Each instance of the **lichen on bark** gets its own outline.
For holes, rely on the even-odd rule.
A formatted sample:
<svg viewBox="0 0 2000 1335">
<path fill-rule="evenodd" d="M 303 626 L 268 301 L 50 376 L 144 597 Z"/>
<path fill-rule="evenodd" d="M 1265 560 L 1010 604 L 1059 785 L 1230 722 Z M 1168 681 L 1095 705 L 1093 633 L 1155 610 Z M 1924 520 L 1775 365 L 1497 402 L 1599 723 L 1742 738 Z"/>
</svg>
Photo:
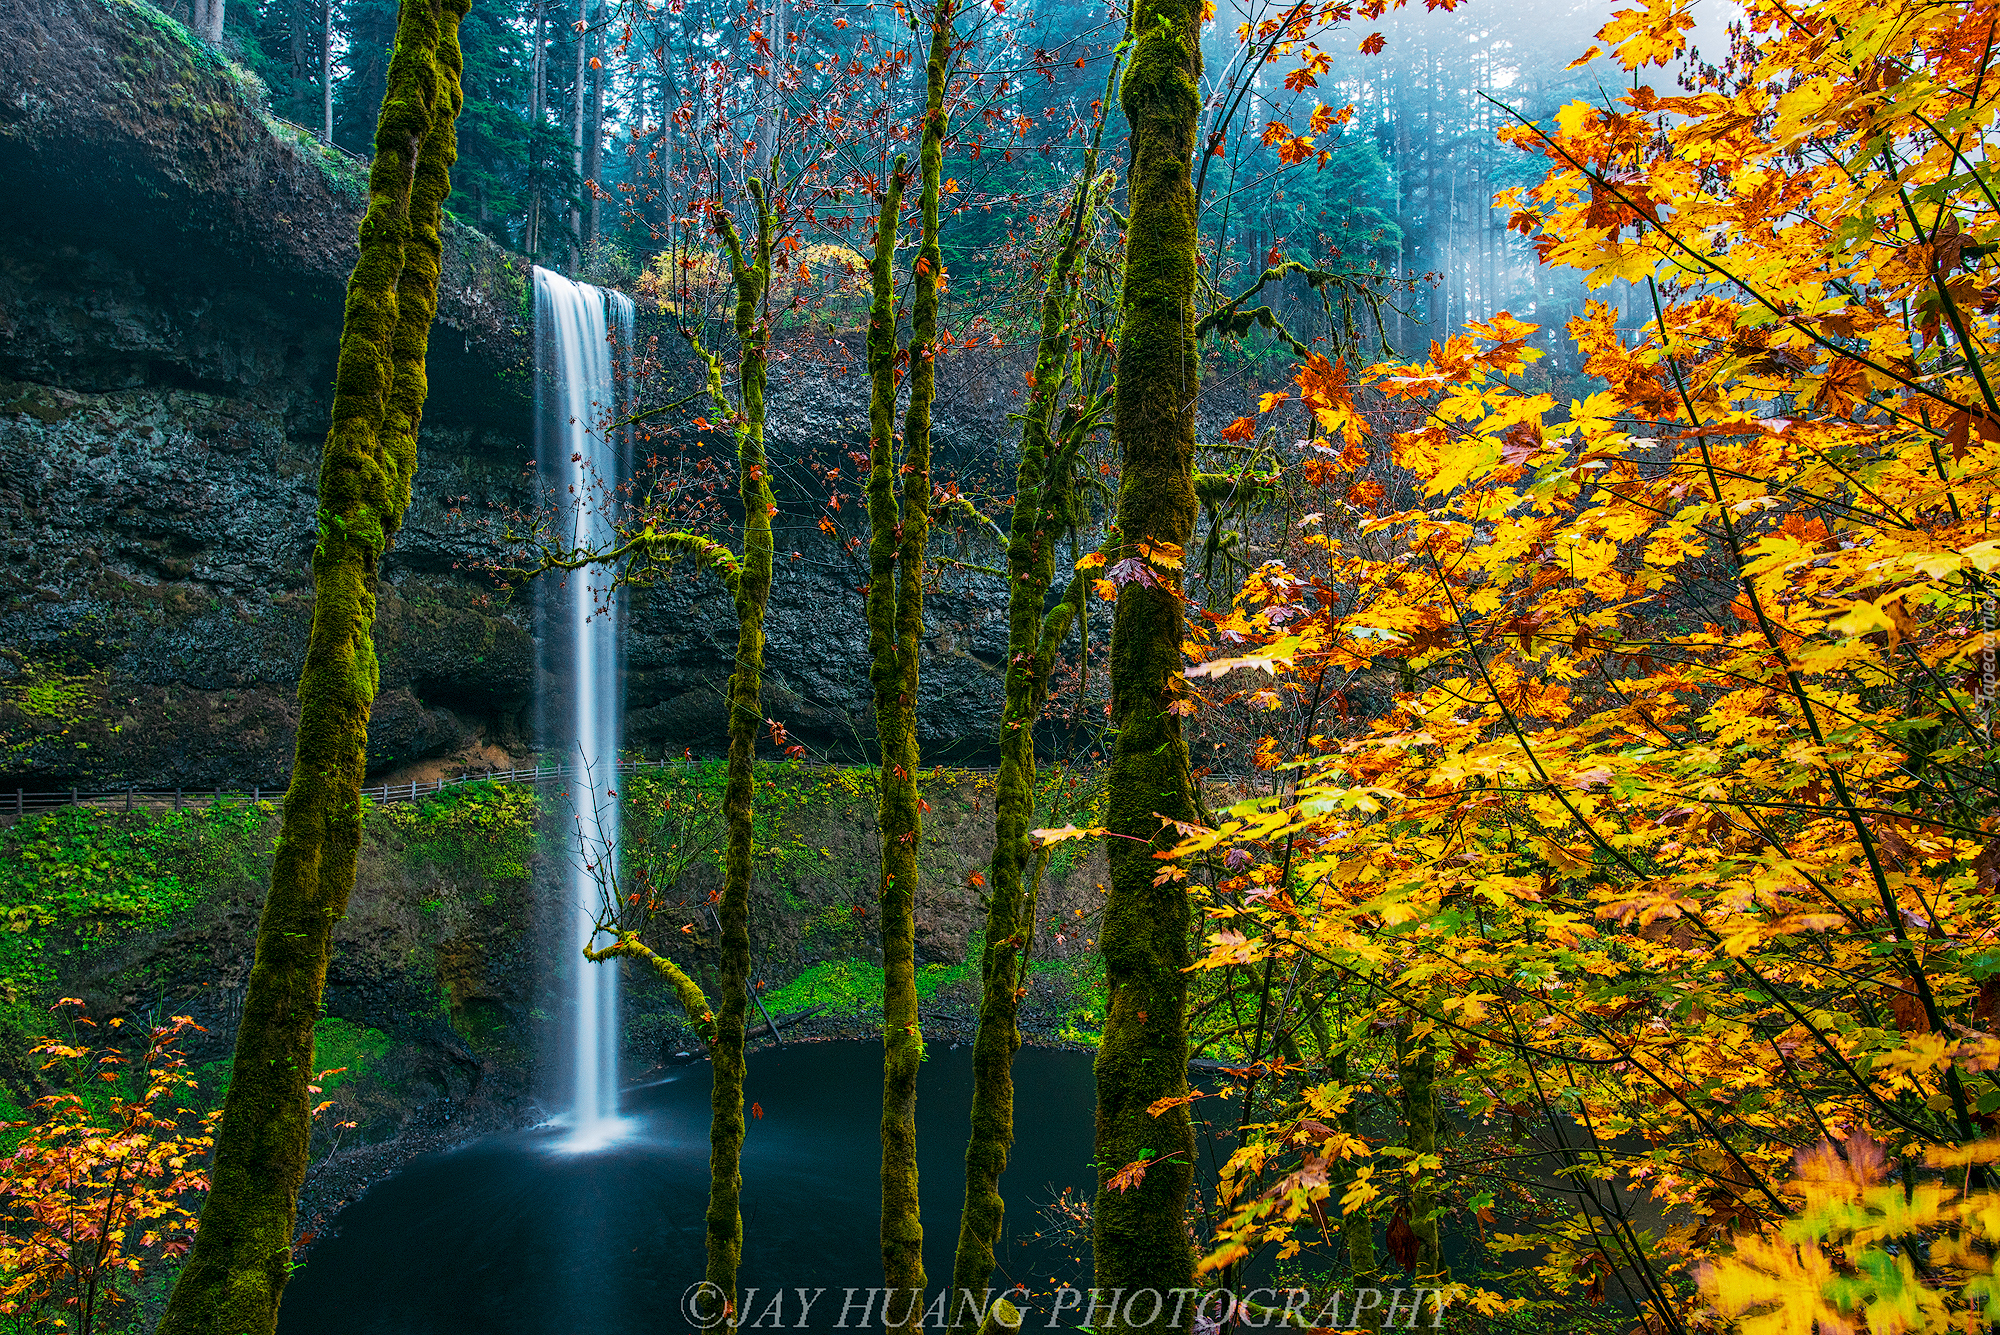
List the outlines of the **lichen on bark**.
<svg viewBox="0 0 2000 1335">
<path fill-rule="evenodd" d="M 358 259 L 348 285 L 329 434 L 323 450 L 313 571 L 314 611 L 298 695 L 300 712 L 293 771 L 236 1040 L 235 1055 L 211 1170 L 212 1186 L 189 1258 L 158 1329 L 166 1335 L 269 1335 L 291 1267 L 291 1249 L 310 1140 L 314 1029 L 324 988 L 333 930 L 352 892 L 361 833 L 368 718 L 379 681 L 373 633 L 376 569 L 409 504 L 424 393 L 423 364 L 437 293 L 437 236 L 454 156 L 453 122 L 461 102 L 457 30 L 468 0 L 412 0 L 402 6 L 379 121 Z"/>
<path fill-rule="evenodd" d="M 1148 1107 L 1187 1092 L 1186 967 L 1190 964 L 1188 895 L 1152 854 L 1170 843 L 1161 818 L 1192 822 L 1197 811 L 1186 743 L 1173 705 L 1182 667 L 1182 573 L 1171 564 L 1190 544 L 1197 505 L 1193 482 L 1198 367 L 1194 341 L 1196 211 L 1190 170 L 1200 101 L 1200 0 L 1137 0 L 1131 15 L 1132 53 L 1120 100 L 1131 128 L 1130 205 L 1113 429 L 1122 457 L 1115 550 L 1107 541 L 1107 562 L 1135 556 L 1154 564 L 1159 587 L 1128 582 L 1117 599 L 1110 655 L 1113 741 L 1107 792 L 1108 897 L 1100 936 L 1109 1000 L 1097 1061 L 1096 1145 L 1099 1185 L 1093 1212 L 1095 1283 L 1102 1288 L 1170 1290 L 1192 1284 L 1194 1257 L 1185 1217 L 1195 1149 L 1190 1116 L 1180 1103 L 1154 1118 Z M 1140 1160 L 1148 1164 L 1141 1182 L 1124 1190 L 1111 1177 Z"/>
</svg>

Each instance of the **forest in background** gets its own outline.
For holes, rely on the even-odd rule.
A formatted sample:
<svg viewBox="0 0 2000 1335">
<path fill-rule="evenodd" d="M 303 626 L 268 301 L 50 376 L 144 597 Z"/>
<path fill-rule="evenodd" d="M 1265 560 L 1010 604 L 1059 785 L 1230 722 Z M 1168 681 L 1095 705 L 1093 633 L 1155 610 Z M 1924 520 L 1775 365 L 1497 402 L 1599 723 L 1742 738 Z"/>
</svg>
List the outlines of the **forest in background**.
<svg viewBox="0 0 2000 1335">
<path fill-rule="evenodd" d="M 1279 250 L 1425 280 L 1385 331 L 1398 351 L 1419 352 L 1429 338 L 1484 309 L 1567 318 L 1581 309 L 1581 284 L 1535 264 L 1532 250 L 1490 203 L 1495 191 L 1534 180 L 1534 160 L 1494 138 L 1515 111 L 1537 121 L 1576 96 L 1595 96 L 1624 77 L 1602 60 L 1572 70 L 1576 35 L 1594 29 L 1610 12 L 1602 2 L 1528 14 L 1491 7 L 1386 14 L 1379 53 L 1328 42 L 1328 62 L 1307 86 L 1271 65 L 1254 73 L 1221 148 L 1204 175 L 1203 224 L 1211 281 L 1225 287 Z M 683 147 L 697 127 L 675 119 L 706 68 L 758 68 L 764 24 L 782 33 L 800 70 L 852 59 L 863 43 L 908 57 L 909 27 L 894 4 L 813 5 L 692 0 L 635 11 L 598 0 L 502 0 L 473 8 L 464 23 L 465 97 L 451 214 L 509 249 L 583 279 L 628 286 L 668 242 Z M 990 309 L 1014 289 L 1021 252 L 1076 162 L 1108 56 L 1123 34 L 1123 21 L 1104 4 L 1018 0 L 981 21 L 965 66 L 981 74 L 981 130 L 952 144 L 945 174 L 959 183 L 945 247 L 957 309 Z M 221 45 L 263 82 L 273 113 L 358 157 L 369 153 L 397 11 L 387 0 L 212 0 L 174 0 L 162 7 L 199 29 L 221 11 Z M 1352 105 L 1352 118 L 1318 137 L 1333 156 L 1323 166 L 1289 161 L 1261 133 L 1269 122 L 1304 124 L 1314 104 Z M 1248 62 L 1232 31 L 1240 22 L 1268 20 L 1282 5 L 1225 6 L 1203 36 L 1209 80 L 1218 90 Z M 891 120 L 909 117 L 917 90 L 891 83 Z M 783 89 L 781 101 L 809 104 L 828 90 L 805 85 Z M 860 249 L 861 239 L 837 227 L 812 240 Z M 1309 302 L 1286 313 L 1310 321 Z"/>
</svg>

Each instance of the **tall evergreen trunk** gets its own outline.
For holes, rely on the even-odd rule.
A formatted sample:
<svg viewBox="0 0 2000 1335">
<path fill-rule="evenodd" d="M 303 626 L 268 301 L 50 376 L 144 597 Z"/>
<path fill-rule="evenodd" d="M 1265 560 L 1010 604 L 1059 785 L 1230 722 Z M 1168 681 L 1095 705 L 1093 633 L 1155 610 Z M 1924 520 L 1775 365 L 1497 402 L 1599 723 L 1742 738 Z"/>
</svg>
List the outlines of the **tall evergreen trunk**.
<svg viewBox="0 0 2000 1335">
<path fill-rule="evenodd" d="M 323 994 L 332 933 L 352 892 L 361 833 L 368 717 L 379 681 L 372 635 L 377 567 L 408 506 L 425 391 L 424 357 L 437 299 L 440 220 L 456 155 L 454 122 L 462 101 L 457 30 L 468 0 L 411 0 L 403 5 L 377 132 L 368 211 L 360 227 L 360 255 L 348 286 L 333 405 L 319 486 L 320 531 L 313 561 L 314 612 L 299 693 L 300 715 L 295 758 L 212 1164 L 212 1184 L 192 1250 L 159 1329 L 167 1335 L 269 1335 L 291 1265 L 291 1249 L 310 1140 L 314 1026 Z"/>
<path fill-rule="evenodd" d="M 539 0 L 535 7 L 533 52 L 531 63 L 528 127 L 528 170 L 529 194 L 523 238 L 523 247 L 531 262 L 540 258 L 540 221 L 543 201 L 539 167 L 540 157 L 536 147 L 536 139 L 543 126 L 545 111 L 547 24 L 546 0 Z"/>
<path fill-rule="evenodd" d="M 586 133 L 584 166 L 585 186 L 588 196 L 584 246 L 587 255 L 595 252 L 601 232 L 600 178 L 603 170 L 603 130 L 606 72 L 601 63 L 590 68 L 590 98 L 588 128 Z M 606 20 L 605 9 L 600 3 L 594 18 L 600 27 Z"/>
<path fill-rule="evenodd" d="M 1191 1121 L 1184 1103 L 1152 1117 L 1149 1106 L 1187 1090 L 1186 967 L 1191 963 L 1187 890 L 1151 855 L 1174 840 L 1161 818 L 1194 821 L 1196 806 L 1186 742 L 1174 703 L 1181 685 L 1182 570 L 1197 510 L 1193 470 L 1198 369 L 1194 336 L 1196 213 L 1191 172 L 1200 103 L 1200 0 L 1138 0 L 1131 13 L 1132 56 L 1120 93 L 1132 138 L 1121 333 L 1114 401 L 1114 432 L 1123 456 L 1115 534 L 1106 540 L 1106 564 L 1133 557 L 1151 566 L 1153 580 L 1124 582 L 1117 597 L 1110 656 L 1112 745 L 1106 813 L 1109 891 L 1100 938 L 1110 999 L 1097 1060 L 1096 1160 L 1100 1179 L 1092 1218 L 1096 1284 L 1102 1289 L 1170 1289 L 1192 1285 L 1194 1257 L 1185 1217 L 1195 1151 Z M 1112 1176 L 1143 1160 L 1143 1180 L 1112 1185 Z M 1166 1326 L 1175 1309 L 1165 1304 L 1147 1325 Z"/>
<path fill-rule="evenodd" d="M 330 145 L 333 140 L 333 0 L 321 0 L 320 11 L 321 20 L 320 73 L 322 104 L 322 142 Z"/>
<path fill-rule="evenodd" d="M 892 292 L 884 296 L 901 198 L 893 181 L 880 222 L 871 270 L 875 299 L 871 308 L 870 582 L 867 600 L 875 715 L 882 760 L 878 825 L 882 853 L 881 930 L 885 989 L 880 1238 L 888 1300 L 883 1316 L 888 1330 L 921 1328 L 925 1282 L 916 1154 L 916 1079 L 924 1054 L 916 987 L 914 914 L 921 829 L 916 709 L 930 512 L 930 431 L 936 388 L 935 360 L 941 269 L 939 202 L 946 117 L 944 102 L 953 37 L 953 0 L 938 0 L 929 47 L 926 103 L 919 157 L 921 242 L 914 268 L 907 401 L 900 454 L 888 425 L 893 415 L 893 375 L 882 375 L 881 363 L 894 355 L 895 321 Z"/>
<path fill-rule="evenodd" d="M 576 36 L 575 66 L 571 100 L 572 170 L 575 179 L 580 182 L 584 172 L 584 131 L 588 82 L 588 26 L 590 0 L 579 0 Z M 580 199 L 572 197 L 568 217 L 569 227 L 568 266 L 573 274 L 579 267 L 581 260 L 582 215 Z"/>
<path fill-rule="evenodd" d="M 758 221 L 749 254 L 727 213 L 715 215 L 729 261 L 736 299 L 733 324 L 740 346 L 740 395 L 735 432 L 739 467 L 739 497 L 743 510 L 743 549 L 734 591 L 739 631 L 734 669 L 728 683 L 727 767 L 723 808 L 726 827 L 724 883 L 718 908 L 720 935 L 718 1002 L 712 1049 L 711 1186 L 706 1218 L 707 1280 L 721 1291 L 731 1314 L 736 1310 L 736 1276 L 742 1253 L 741 1154 L 745 1130 L 743 1106 L 745 1028 L 750 960 L 749 905 L 754 853 L 755 748 L 762 725 L 761 682 L 765 641 L 764 621 L 773 575 L 775 502 L 765 458 L 769 328 L 768 299 L 776 221 L 761 180 L 748 182 Z M 720 397 L 720 362 L 709 357 L 711 394 Z"/>
<path fill-rule="evenodd" d="M 1056 608 L 1043 612 L 1060 538 L 1077 524 L 1074 469 L 1086 429 L 1060 444 L 1051 436 L 1055 411 L 1065 386 L 1071 312 L 1076 308 L 1072 280 L 1096 207 L 1096 169 L 1103 125 L 1101 110 L 1071 205 L 1070 228 L 1045 286 L 1033 384 L 1024 412 L 1007 552 L 1009 638 L 995 803 L 995 835 L 981 972 L 981 1010 L 974 1044 L 971 1124 L 966 1153 L 966 1188 L 951 1284 L 951 1318 L 955 1330 L 978 1326 L 981 1314 L 967 1309 L 965 1294 L 983 1294 L 990 1287 L 1006 1206 L 999 1188 L 1014 1138 L 1011 1064 L 1021 1042 L 1018 1026 L 1020 990 L 1037 914 L 1037 888 L 1030 874 L 1036 774 L 1034 729 L 1046 703 L 1054 657 L 1084 609 L 1085 579 L 1075 573 Z M 1108 106 L 1121 60 L 1115 56 L 1100 109 Z"/>
</svg>

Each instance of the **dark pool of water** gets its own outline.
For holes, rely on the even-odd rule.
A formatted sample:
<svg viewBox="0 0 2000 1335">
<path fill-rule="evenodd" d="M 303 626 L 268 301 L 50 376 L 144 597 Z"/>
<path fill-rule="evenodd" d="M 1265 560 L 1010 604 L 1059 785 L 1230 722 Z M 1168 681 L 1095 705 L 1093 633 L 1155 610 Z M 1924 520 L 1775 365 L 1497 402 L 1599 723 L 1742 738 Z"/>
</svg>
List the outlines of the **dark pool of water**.
<svg viewBox="0 0 2000 1335">
<path fill-rule="evenodd" d="M 560 1128 L 493 1136 L 419 1160 L 342 1212 L 337 1235 L 316 1245 L 286 1290 L 279 1335 L 620 1335 L 689 1329 L 680 1312 L 684 1292 L 703 1276 L 710 1072 L 701 1064 L 623 1096 L 633 1129 L 615 1144 L 589 1153 L 566 1152 Z M 810 1310 L 810 1329 L 835 1329 L 846 1289 L 879 1286 L 880 1046 L 871 1042 L 798 1043 L 751 1057 L 745 1097 L 764 1113 L 750 1122 L 743 1159 L 746 1248 L 739 1283 L 766 1291 L 745 1313 L 764 1311 L 772 1287 L 828 1289 Z M 998 1285 L 1021 1281 L 1038 1290 L 1080 1278 L 1074 1251 L 1037 1234 L 1048 1223 L 1040 1207 L 1065 1187 L 1090 1193 L 1094 1086 L 1090 1054 L 1029 1048 L 1015 1059 L 1017 1141 L 1003 1187 L 1010 1206 Z M 934 1287 L 947 1283 L 963 1191 L 963 1155 L 969 1117 L 971 1050 L 933 1050 L 918 1081 L 919 1162 L 927 1270 Z M 784 1310 L 784 1327 L 798 1328 L 797 1299 Z"/>
</svg>

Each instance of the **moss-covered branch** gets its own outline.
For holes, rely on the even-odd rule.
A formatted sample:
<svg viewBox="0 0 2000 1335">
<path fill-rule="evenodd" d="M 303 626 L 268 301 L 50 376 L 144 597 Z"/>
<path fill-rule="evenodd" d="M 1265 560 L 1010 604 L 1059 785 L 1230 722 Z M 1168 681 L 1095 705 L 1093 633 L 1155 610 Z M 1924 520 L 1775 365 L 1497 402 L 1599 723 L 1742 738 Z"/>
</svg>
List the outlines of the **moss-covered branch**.
<svg viewBox="0 0 2000 1335">
<path fill-rule="evenodd" d="M 1364 308 L 1380 328 L 1383 301 L 1380 275 L 1368 272 L 1318 269 L 1295 260 L 1285 260 L 1264 270 L 1255 283 L 1198 320 L 1193 334 L 1197 340 L 1211 334 L 1236 338 L 1260 326 L 1272 332 L 1293 354 L 1303 359 L 1314 355 L 1311 349 L 1297 339 L 1269 304 L 1248 305 L 1266 285 L 1298 274 L 1312 291 L 1319 293 L 1329 318 L 1334 316 L 1334 294 L 1340 298 L 1339 332 L 1345 345 L 1358 343 L 1357 311 Z"/>
<path fill-rule="evenodd" d="M 583 953 L 589 961 L 602 962 L 621 957 L 638 959 L 647 963 L 672 986 L 691 1023 L 706 1042 L 714 1044 L 716 1031 L 716 1017 L 700 987 L 672 960 L 656 952 L 641 942 L 636 931 L 620 931 L 611 945 L 599 947 L 586 946 Z"/>
<path fill-rule="evenodd" d="M 737 592 L 742 566 L 741 557 L 727 546 L 702 535 L 684 531 L 663 531 L 644 525 L 602 548 L 547 543 L 535 554 L 531 563 L 520 567 L 495 567 L 492 572 L 497 578 L 519 583 L 549 573 L 605 568 L 613 570 L 612 587 L 643 587 L 656 581 L 676 559 L 690 559 L 714 575 L 733 596 Z"/>
<path fill-rule="evenodd" d="M 332 933 L 352 891 L 360 838 L 368 720 L 379 679 L 372 635 L 377 567 L 407 508 L 426 387 L 423 366 L 438 282 L 438 231 L 455 153 L 452 125 L 461 101 L 457 28 L 467 0 L 409 0 L 402 7 L 378 127 L 358 259 L 347 292 L 329 434 L 323 452 L 318 501 L 319 533 L 313 559 L 314 612 L 299 690 L 300 712 L 293 772 L 237 1035 L 232 1077 L 216 1141 L 211 1188 L 193 1248 L 159 1328 L 168 1335 L 270 1335 L 291 1266 L 291 1248 L 310 1141 L 313 1032 L 323 994 Z"/>
</svg>

